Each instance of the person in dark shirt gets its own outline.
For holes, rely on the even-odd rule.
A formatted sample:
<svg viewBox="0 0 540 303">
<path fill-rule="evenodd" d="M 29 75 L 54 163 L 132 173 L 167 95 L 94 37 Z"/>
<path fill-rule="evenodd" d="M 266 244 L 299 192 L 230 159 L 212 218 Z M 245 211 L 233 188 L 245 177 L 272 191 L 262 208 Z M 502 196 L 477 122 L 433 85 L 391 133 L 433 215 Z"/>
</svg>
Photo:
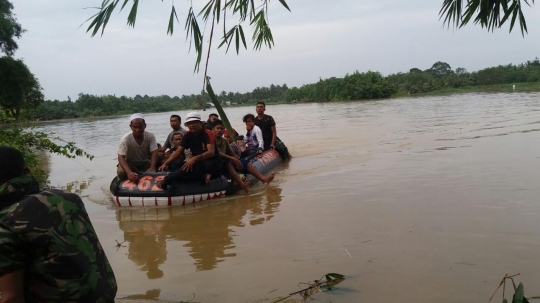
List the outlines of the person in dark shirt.
<svg viewBox="0 0 540 303">
<path fill-rule="evenodd" d="M 256 105 L 256 111 L 257 115 L 255 118 L 255 125 L 261 129 L 264 143 L 264 150 L 275 149 L 280 154 L 282 158 L 286 159 L 291 157 L 286 146 L 277 136 L 276 124 L 272 116 L 264 114 L 265 110 L 266 110 L 264 102 L 258 102 Z"/>
<path fill-rule="evenodd" d="M 170 125 L 173 130 L 170 132 L 166 139 L 164 144 L 158 149 L 159 153 L 164 154 L 168 149 L 172 149 L 174 146 L 172 140 L 173 142 L 173 134 L 180 132 L 183 136 L 187 131 L 187 130 L 181 127 L 181 117 L 178 115 L 171 115 L 170 118 Z"/>
<path fill-rule="evenodd" d="M 24 159 L 19 151 L 10 147 L 0 146 L 0 284 L 1 302 L 114 302 L 117 290 L 117 286 L 114 274 L 101 245 L 80 196 L 58 190 L 40 190 L 37 182 L 25 167 Z"/>
<path fill-rule="evenodd" d="M 164 188 L 172 182 L 195 182 L 202 179 L 207 172 L 217 176 L 220 173 L 219 168 L 220 163 L 219 153 L 216 152 L 215 139 L 211 131 L 204 129 L 200 114 L 196 112 L 192 112 L 187 114 L 185 125 L 189 130 L 184 136 L 179 147 L 162 165 L 158 170 L 167 170 L 169 164 L 179 158 L 183 159 L 185 149 L 190 149 L 192 156 L 188 161 L 181 162 L 181 167 L 168 174 L 162 181 L 157 183 L 157 187 Z"/>
<path fill-rule="evenodd" d="M 220 118 L 219 117 L 217 114 L 213 113 L 212 112 L 209 116 L 208 120 L 204 123 L 204 128 L 209 130 L 212 131 L 213 127 L 213 123 Z"/>
</svg>

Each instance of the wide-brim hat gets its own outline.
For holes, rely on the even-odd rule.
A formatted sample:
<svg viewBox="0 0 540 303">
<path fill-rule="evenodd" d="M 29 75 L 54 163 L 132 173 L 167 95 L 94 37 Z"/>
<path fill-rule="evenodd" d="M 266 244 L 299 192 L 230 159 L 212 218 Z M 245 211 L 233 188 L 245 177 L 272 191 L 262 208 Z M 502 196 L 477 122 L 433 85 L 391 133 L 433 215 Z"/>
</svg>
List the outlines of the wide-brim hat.
<svg viewBox="0 0 540 303">
<path fill-rule="evenodd" d="M 197 112 L 191 112 L 186 115 L 185 123 L 187 123 L 193 121 L 201 121 L 201 115 Z"/>
</svg>

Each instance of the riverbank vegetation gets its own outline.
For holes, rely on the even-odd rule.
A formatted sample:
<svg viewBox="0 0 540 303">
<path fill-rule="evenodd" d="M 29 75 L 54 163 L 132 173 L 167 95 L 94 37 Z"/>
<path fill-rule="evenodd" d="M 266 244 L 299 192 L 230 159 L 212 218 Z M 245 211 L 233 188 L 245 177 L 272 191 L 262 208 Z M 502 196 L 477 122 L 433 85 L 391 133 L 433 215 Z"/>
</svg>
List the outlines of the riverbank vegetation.
<svg viewBox="0 0 540 303">
<path fill-rule="evenodd" d="M 20 38 L 25 31 L 19 23 L 12 11 L 14 6 L 7 0 L 0 0 L 0 54 L 4 54 L 0 58 L 0 122 L 11 123 L 0 128 L 0 145 L 13 147 L 19 150 L 23 155 L 25 162 L 42 186 L 47 185 L 48 181 L 47 163 L 46 159 L 47 153 L 56 153 L 71 158 L 82 156 L 92 159 L 93 157 L 81 149 L 77 148 L 73 142 L 66 142 L 50 133 L 32 131 L 32 124 L 25 123 L 27 113 L 45 104 L 42 89 L 37 79 L 22 60 L 12 58 L 18 47 L 16 39 Z"/>
<path fill-rule="evenodd" d="M 358 71 L 341 77 L 332 77 L 298 87 L 289 88 L 286 84 L 255 88 L 253 91 L 245 93 L 223 91 L 217 96 L 224 105 L 240 105 L 253 104 L 260 101 L 271 103 L 321 102 L 375 99 L 423 94 L 497 90 L 502 87 L 510 89 L 514 85 L 519 88 L 540 89 L 540 60 L 537 58 L 518 65 L 509 64 L 486 68 L 475 72 L 469 72 L 464 68 L 452 69 L 448 63 L 436 62 L 428 69 L 411 68 L 408 72 L 392 74 L 385 77 L 381 73 L 370 71 L 362 73 Z M 27 120 L 49 120 L 116 115 L 137 112 L 162 112 L 186 109 L 200 108 L 202 98 L 205 104 L 212 102 L 206 92 L 204 96 L 194 94 L 178 96 L 163 95 L 159 96 L 137 95 L 133 97 L 109 95 L 100 96 L 81 93 L 74 102 L 69 96 L 65 101 L 51 100 L 40 102 L 26 102 L 32 106 L 20 111 L 19 116 Z"/>
</svg>

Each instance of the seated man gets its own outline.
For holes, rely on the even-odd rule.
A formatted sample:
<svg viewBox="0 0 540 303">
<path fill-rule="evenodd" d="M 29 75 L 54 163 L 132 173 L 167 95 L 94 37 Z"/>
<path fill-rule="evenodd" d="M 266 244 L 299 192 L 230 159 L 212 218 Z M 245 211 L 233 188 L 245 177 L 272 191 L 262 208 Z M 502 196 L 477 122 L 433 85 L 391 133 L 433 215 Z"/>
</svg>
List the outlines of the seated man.
<svg viewBox="0 0 540 303">
<path fill-rule="evenodd" d="M 24 159 L 20 152 L 10 147 L 0 146 L 0 284 L 1 302 L 113 302 L 117 291 L 117 286 L 114 274 L 81 199 L 77 195 L 53 189 L 41 191 L 37 182 L 25 167 Z"/>
<path fill-rule="evenodd" d="M 241 154 L 241 149 L 235 141 L 230 135 L 228 131 L 228 130 L 225 129 L 223 135 L 224 138 L 226 139 L 230 146 L 232 150 L 238 158 Z M 234 136 L 237 140 L 238 137 L 238 134 L 234 128 L 233 130 Z"/>
<path fill-rule="evenodd" d="M 163 162 L 167 160 L 178 148 L 179 147 L 184 136 L 182 132 L 178 131 L 174 131 L 171 136 L 171 140 L 172 146 L 165 152 L 161 158 L 162 163 Z M 179 162 L 179 159 L 175 160 Z"/>
<path fill-rule="evenodd" d="M 213 113 L 212 112 L 209 116 L 208 120 L 204 123 L 204 128 L 209 130 L 212 131 L 214 121 L 215 121 L 220 118 L 219 117 L 217 114 Z"/>
<path fill-rule="evenodd" d="M 119 179 L 128 179 L 134 183 L 138 177 L 138 172 L 155 172 L 156 170 L 158 148 L 154 134 L 145 130 L 146 126 L 143 114 L 137 113 L 130 116 L 130 127 L 132 131 L 124 135 L 120 142 L 118 152 L 118 159 L 117 174 Z"/>
<path fill-rule="evenodd" d="M 214 175 L 219 174 L 219 154 L 215 149 L 215 139 L 211 131 L 204 129 L 200 114 L 196 112 L 192 112 L 187 114 L 185 125 L 189 130 L 184 136 L 179 147 L 161 166 L 158 170 L 166 170 L 170 164 L 178 158 L 184 159 L 184 149 L 190 149 L 192 156 L 188 161 L 181 162 L 181 167 L 167 175 L 162 181 L 157 183 L 158 188 L 164 188 L 173 182 L 195 182 L 202 179 L 206 173 L 210 173 Z"/>
<path fill-rule="evenodd" d="M 264 102 L 258 102 L 256 105 L 256 111 L 257 115 L 255 118 L 255 124 L 261 129 L 263 137 L 264 143 L 264 150 L 271 149 L 275 149 L 284 159 L 291 158 L 287 148 L 283 142 L 277 137 L 276 123 L 272 116 L 264 114 L 265 110 L 266 110 Z"/>
<path fill-rule="evenodd" d="M 254 124 L 255 119 L 254 115 L 248 114 L 243 117 L 243 121 L 246 125 L 247 134 L 244 138 L 245 147 L 246 149 L 241 155 L 242 158 L 247 158 L 252 157 L 257 154 L 261 154 L 264 146 L 264 142 L 261 130 L 258 126 Z"/>
<path fill-rule="evenodd" d="M 226 159 L 224 170 L 228 172 L 230 177 L 238 183 L 246 193 L 249 191 L 249 187 L 251 183 L 251 180 L 242 181 L 242 180 L 236 171 L 239 171 L 245 174 L 249 173 L 253 175 L 265 185 L 268 185 L 274 178 L 276 174 L 272 173 L 266 177 L 259 173 L 257 169 L 245 159 L 239 159 L 237 155 L 233 151 L 230 146 L 228 141 L 223 138 L 224 130 L 224 126 L 221 120 L 216 120 L 214 123 L 213 133 L 215 137 L 220 156 L 222 159 Z"/>
<path fill-rule="evenodd" d="M 174 146 L 172 140 L 172 134 L 180 132 L 183 136 L 187 131 L 187 130 L 181 127 L 181 117 L 178 115 L 171 115 L 170 120 L 170 125 L 173 130 L 169 134 L 166 139 L 164 144 L 159 148 L 159 153 L 164 153 L 169 149 L 170 149 Z"/>
</svg>

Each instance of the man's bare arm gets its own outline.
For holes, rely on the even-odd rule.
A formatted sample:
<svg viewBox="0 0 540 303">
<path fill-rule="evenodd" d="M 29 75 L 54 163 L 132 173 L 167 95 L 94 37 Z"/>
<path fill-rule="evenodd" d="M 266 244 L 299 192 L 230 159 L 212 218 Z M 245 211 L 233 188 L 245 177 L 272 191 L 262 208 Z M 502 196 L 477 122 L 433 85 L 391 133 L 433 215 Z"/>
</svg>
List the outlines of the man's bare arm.
<svg viewBox="0 0 540 303">
<path fill-rule="evenodd" d="M 129 174 L 132 172 L 125 158 L 125 155 L 122 155 L 118 154 L 118 160 L 119 164 L 124 171 L 125 171 L 129 178 Z"/>
<path fill-rule="evenodd" d="M 24 270 L 19 270 L 7 274 L 0 277 L 0 292 L 1 294 L 0 303 L 25 303 L 24 292 Z"/>
</svg>

